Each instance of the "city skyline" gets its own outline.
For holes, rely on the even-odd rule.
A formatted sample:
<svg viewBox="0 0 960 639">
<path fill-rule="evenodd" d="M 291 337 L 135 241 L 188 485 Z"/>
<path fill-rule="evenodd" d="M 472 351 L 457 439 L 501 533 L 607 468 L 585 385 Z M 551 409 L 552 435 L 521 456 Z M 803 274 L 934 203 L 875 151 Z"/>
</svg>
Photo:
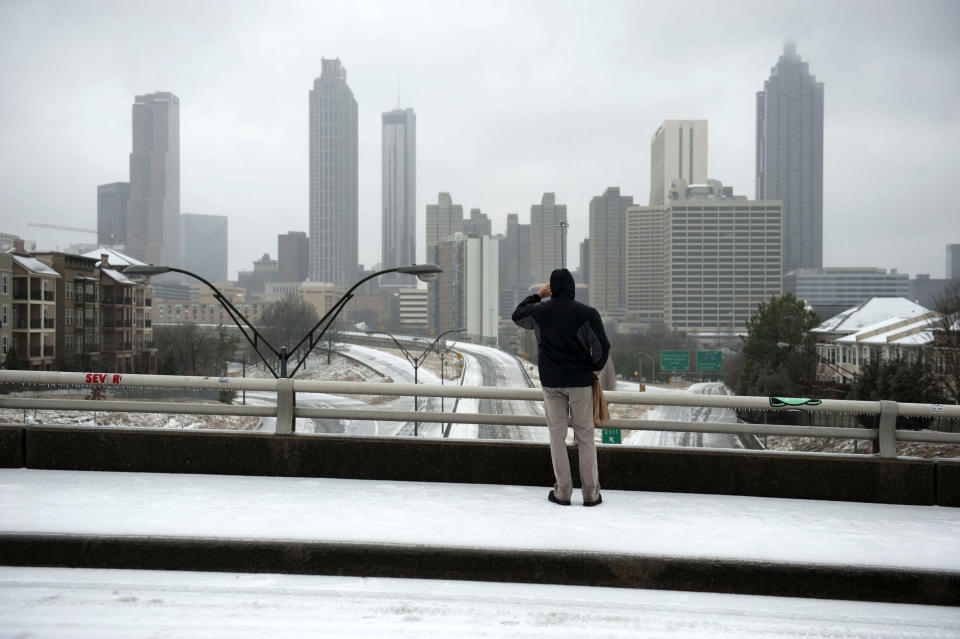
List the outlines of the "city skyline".
<svg viewBox="0 0 960 639">
<path fill-rule="evenodd" d="M 586 235 L 590 198 L 614 185 L 640 202 L 648 201 L 649 142 L 660 123 L 672 117 L 710 122 L 710 176 L 753 197 L 756 95 L 789 38 L 828 90 L 824 131 L 824 266 L 874 266 L 940 277 L 954 211 L 938 205 L 957 165 L 955 150 L 960 133 L 955 86 L 942 82 L 960 56 L 949 27 L 960 15 L 952 2 L 894 3 L 880 16 L 866 3 L 740 3 L 723 7 L 696 2 L 679 12 L 645 2 L 590 9 L 590 23 L 604 38 L 578 33 L 587 3 L 494 3 L 480 11 L 430 4 L 430 21 L 404 8 L 378 4 L 383 18 L 337 3 L 296 5 L 275 13 L 242 2 L 234 19 L 222 24 L 223 3 L 201 3 L 188 26 L 169 20 L 159 8 L 95 2 L 82 12 L 68 2 L 12 2 L 0 6 L 0 50 L 22 62 L 0 71 L 0 89 L 16 98 L 0 104 L 0 132 L 18 152 L 2 160 L 0 189 L 6 196 L 0 226 L 51 249 L 89 240 L 77 234 L 27 229 L 27 222 L 96 226 L 96 186 L 127 179 L 130 97 L 161 89 L 181 97 L 182 209 L 230 217 L 230 277 L 273 247 L 266 239 L 290 230 L 307 230 L 307 120 L 304 87 L 320 73 L 320 58 L 338 57 L 350 71 L 350 85 L 358 102 L 359 218 L 365 232 L 358 261 L 369 267 L 380 260 L 380 116 L 398 102 L 418 113 L 417 260 L 424 259 L 424 207 L 445 190 L 467 209 L 480 208 L 491 218 L 494 233 L 504 232 L 507 213 L 520 213 L 546 191 L 568 205 L 567 266 L 578 267 L 577 246 Z M 677 37 L 670 26 L 695 36 L 679 55 L 665 55 Z M 136 17 L 146 33 L 126 36 L 118 25 Z M 55 106 L 70 94 L 71 117 L 61 117 Z M 399 33 L 405 42 L 434 39 L 430 47 L 398 46 Z M 454 54 L 435 56 L 436 48 L 455 43 Z M 147 51 L 141 42 L 152 37 L 164 45 Z M 338 20 L 327 26 L 323 8 L 331 8 Z M 392 47 L 401 52 L 387 60 L 379 53 Z M 449 24 L 437 41 L 436 23 Z"/>
</svg>

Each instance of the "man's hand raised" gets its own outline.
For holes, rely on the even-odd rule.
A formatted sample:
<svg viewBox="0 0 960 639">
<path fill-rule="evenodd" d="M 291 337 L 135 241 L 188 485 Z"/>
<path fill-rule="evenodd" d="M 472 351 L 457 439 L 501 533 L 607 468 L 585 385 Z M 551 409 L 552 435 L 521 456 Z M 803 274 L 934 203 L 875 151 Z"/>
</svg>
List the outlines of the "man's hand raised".
<svg viewBox="0 0 960 639">
<path fill-rule="evenodd" d="M 537 293 L 540 298 L 543 299 L 551 297 L 551 290 L 549 284 L 545 284 Z"/>
</svg>

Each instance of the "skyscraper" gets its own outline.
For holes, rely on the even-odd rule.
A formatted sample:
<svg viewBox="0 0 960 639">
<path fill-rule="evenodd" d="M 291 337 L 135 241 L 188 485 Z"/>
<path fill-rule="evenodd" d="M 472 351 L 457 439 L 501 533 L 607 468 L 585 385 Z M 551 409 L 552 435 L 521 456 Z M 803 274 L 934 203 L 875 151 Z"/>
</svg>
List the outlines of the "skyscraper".
<svg viewBox="0 0 960 639">
<path fill-rule="evenodd" d="M 946 261 L 945 278 L 948 279 L 960 278 L 960 244 L 949 244 L 946 248 Z"/>
<path fill-rule="evenodd" d="M 589 262 L 589 288 L 590 304 L 602 312 L 622 311 L 626 308 L 625 291 L 625 264 L 627 263 L 625 242 L 626 224 L 626 209 L 634 204 L 632 196 L 621 196 L 619 187 L 608 187 L 602 196 L 591 198 L 589 214 L 589 235 L 590 241 Z"/>
<path fill-rule="evenodd" d="M 470 218 L 463 221 L 463 232 L 468 235 L 477 235 L 492 236 L 492 225 L 488 216 L 482 213 L 479 208 L 470 208 Z"/>
<path fill-rule="evenodd" d="M 802 61 L 793 42 L 788 41 L 763 90 L 757 93 L 756 112 L 756 200 L 781 200 L 783 204 L 784 260 L 783 273 L 800 268 L 820 268 L 822 264 L 823 226 L 823 161 L 824 85 L 808 72 L 808 64 Z"/>
<path fill-rule="evenodd" d="M 500 311 L 499 251 L 500 239 L 484 236 L 467 236 L 462 233 L 455 233 L 434 244 L 426 259 L 444 269 L 436 279 L 429 283 L 429 303 L 430 325 L 438 335 L 452 328 L 461 327 L 467 329 L 462 337 L 472 337 L 476 343 L 497 343 Z"/>
<path fill-rule="evenodd" d="M 452 235 L 463 231 L 463 209 L 462 205 L 452 203 L 452 199 L 449 193 L 441 191 L 438 195 L 438 203 L 426 205 L 426 256 L 432 255 L 432 247 Z"/>
<path fill-rule="evenodd" d="M 674 179 L 682 179 L 689 184 L 704 184 L 707 178 L 707 136 L 708 128 L 706 120 L 667 120 L 656 130 L 651 143 L 651 169 L 650 206 L 663 205 Z"/>
<path fill-rule="evenodd" d="M 127 207 L 130 193 L 130 182 L 117 182 L 97 186 L 97 241 L 99 246 L 117 246 L 126 244 Z"/>
<path fill-rule="evenodd" d="M 533 283 L 544 283 L 549 282 L 551 271 L 566 266 L 566 235 L 567 213 L 566 205 L 556 203 L 555 193 L 548 192 L 543 194 L 540 205 L 531 205 L 530 242 L 530 276 Z"/>
<path fill-rule="evenodd" d="M 321 76 L 314 81 L 314 87 L 309 94 L 310 115 L 309 132 L 309 240 L 310 244 L 309 267 L 309 279 L 316 282 L 328 282 L 343 286 L 351 285 L 357 274 L 358 260 L 358 142 L 357 104 L 346 82 L 346 69 L 342 67 L 339 59 L 322 59 Z"/>
<path fill-rule="evenodd" d="M 416 259 L 416 117 L 413 109 L 395 109 L 382 114 L 382 255 L 381 268 L 385 269 L 415 263 Z M 387 276 L 384 282 L 413 285 L 412 278 L 395 273 Z"/>
<path fill-rule="evenodd" d="M 213 282 L 227 280 L 228 258 L 228 216 L 185 213 L 181 215 L 181 245 L 183 249 L 182 263 L 186 269 L 196 273 Z"/>
<path fill-rule="evenodd" d="M 309 241 L 305 232 L 291 231 L 285 234 L 278 235 L 278 280 L 282 282 L 301 282 L 307 280 L 309 261 Z"/>
<path fill-rule="evenodd" d="M 626 310 L 628 316 L 642 323 L 662 322 L 676 330 L 703 332 L 741 332 L 758 304 L 781 292 L 781 203 L 777 201 L 750 201 L 715 180 L 706 180 L 706 184 L 690 185 L 679 179 L 673 182 L 664 205 L 628 208 L 626 214 Z"/>
<path fill-rule="evenodd" d="M 130 155 L 130 192 L 127 206 L 126 253 L 139 260 L 160 265 L 178 265 L 180 258 L 180 191 L 179 98 L 168 91 L 136 96 L 132 109 L 132 151 Z"/>
<path fill-rule="evenodd" d="M 503 317 L 509 318 L 517 304 L 529 294 L 527 290 L 530 284 L 530 224 L 520 224 L 516 213 L 507 214 L 506 232 L 500 242 L 499 259 L 500 310 Z"/>
</svg>

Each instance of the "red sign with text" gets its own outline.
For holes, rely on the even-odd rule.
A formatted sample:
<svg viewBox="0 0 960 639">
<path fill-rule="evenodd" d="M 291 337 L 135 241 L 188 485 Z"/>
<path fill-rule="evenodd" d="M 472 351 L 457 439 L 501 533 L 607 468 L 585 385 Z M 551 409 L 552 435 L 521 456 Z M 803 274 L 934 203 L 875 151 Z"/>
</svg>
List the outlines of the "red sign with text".
<svg viewBox="0 0 960 639">
<path fill-rule="evenodd" d="M 85 383 L 92 384 L 119 384 L 121 381 L 121 375 L 117 374 L 93 373 L 87 373 L 85 376 Z"/>
</svg>

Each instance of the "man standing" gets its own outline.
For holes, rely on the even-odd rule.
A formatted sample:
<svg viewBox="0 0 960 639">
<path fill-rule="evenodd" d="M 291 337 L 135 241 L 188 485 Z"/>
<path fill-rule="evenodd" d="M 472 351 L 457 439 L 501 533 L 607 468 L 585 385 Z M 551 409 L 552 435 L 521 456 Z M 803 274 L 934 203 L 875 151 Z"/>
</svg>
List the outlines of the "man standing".
<svg viewBox="0 0 960 639">
<path fill-rule="evenodd" d="M 594 372 L 603 369 L 609 354 L 609 345 L 598 311 L 575 300 L 575 281 L 566 268 L 552 271 L 549 283 L 522 301 L 511 316 L 519 327 L 535 331 L 539 349 L 538 364 L 549 434 L 555 484 L 547 497 L 551 502 L 561 505 L 570 505 L 572 482 L 566 444 L 567 427 L 573 426 L 578 449 L 583 505 L 594 506 L 601 503 L 594 435 L 592 387 Z"/>
</svg>

